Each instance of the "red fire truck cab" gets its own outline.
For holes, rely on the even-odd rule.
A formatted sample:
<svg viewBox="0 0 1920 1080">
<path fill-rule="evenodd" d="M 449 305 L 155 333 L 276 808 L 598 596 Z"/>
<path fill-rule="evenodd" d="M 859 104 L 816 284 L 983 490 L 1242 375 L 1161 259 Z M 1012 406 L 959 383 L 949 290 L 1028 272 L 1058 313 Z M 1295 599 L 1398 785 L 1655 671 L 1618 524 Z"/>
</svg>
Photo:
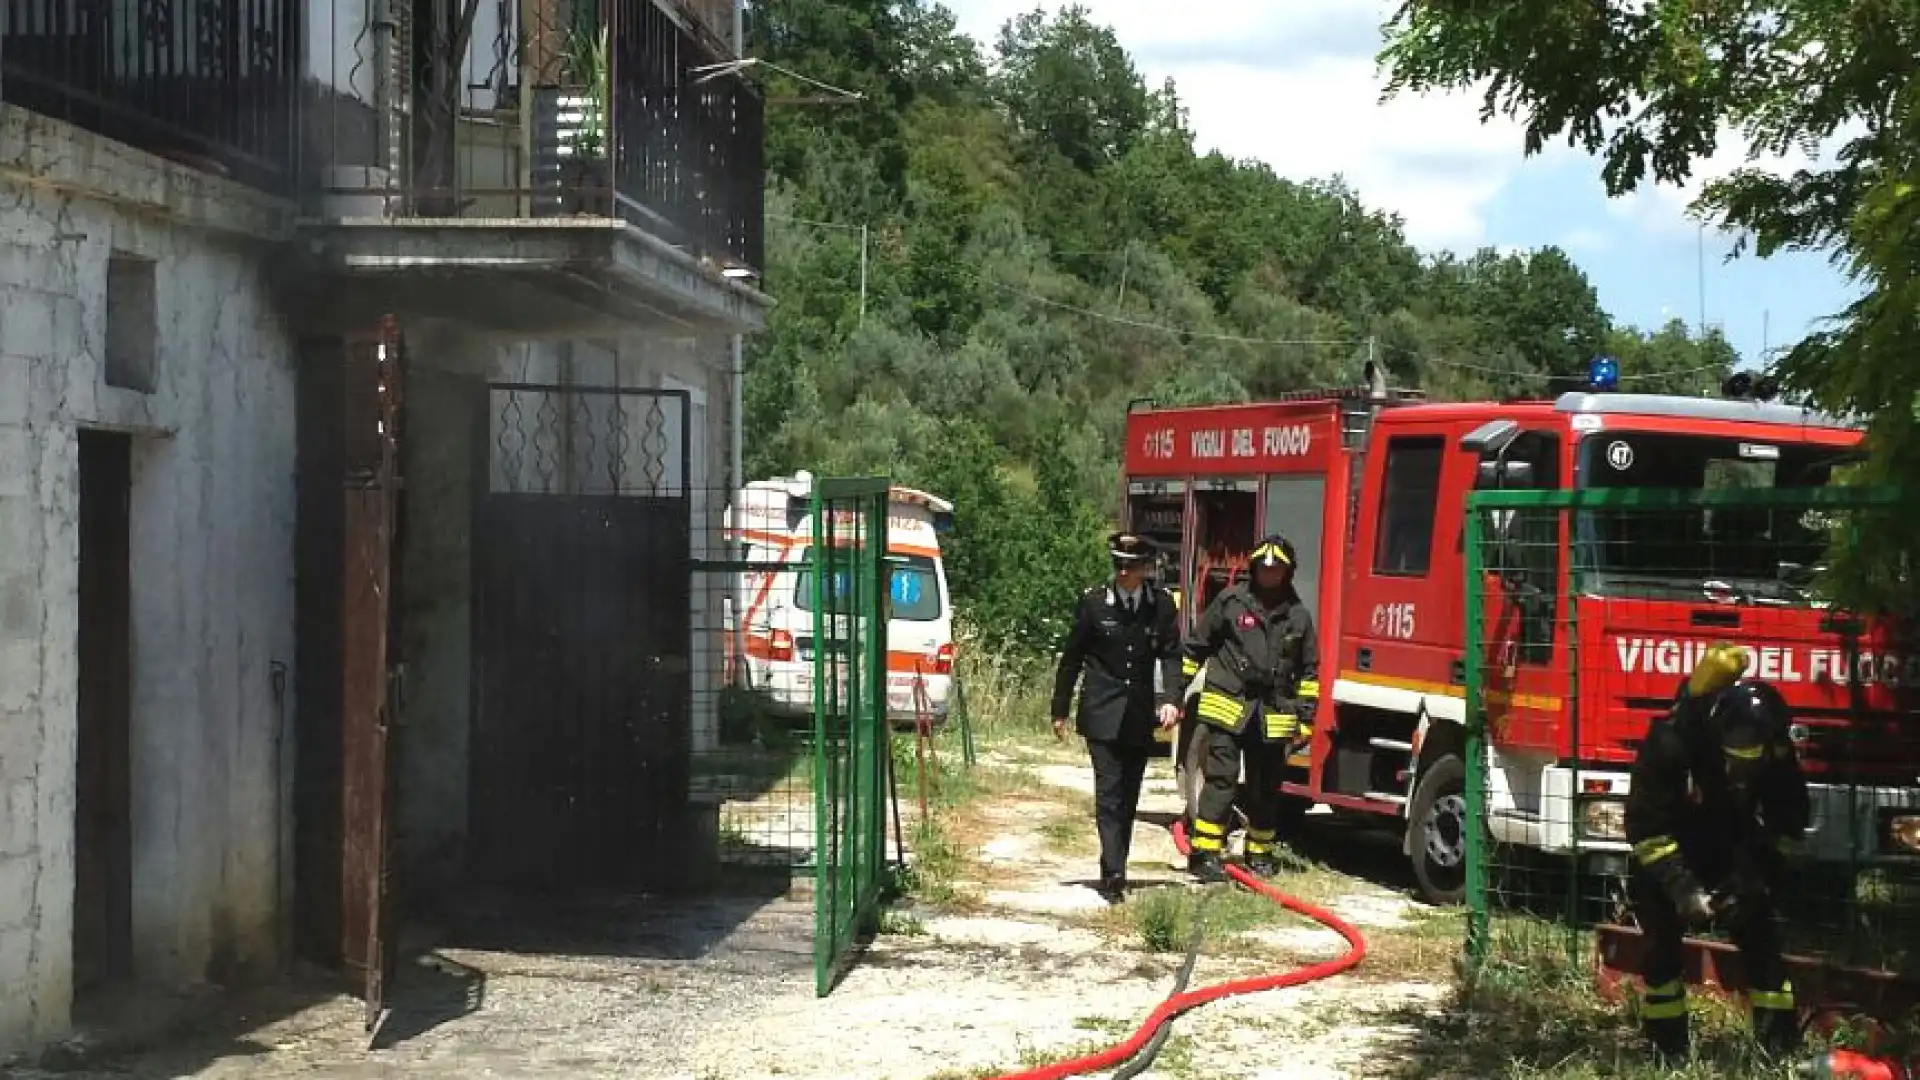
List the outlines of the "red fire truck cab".
<svg viewBox="0 0 1920 1080">
<path fill-rule="evenodd" d="M 1166 583 L 1181 594 L 1184 625 L 1191 626 L 1215 591 L 1245 573 L 1245 552 L 1265 532 L 1286 534 L 1300 553 L 1295 583 L 1318 621 L 1323 697 L 1311 747 L 1293 757 L 1283 789 L 1291 813 L 1316 805 L 1404 826 L 1404 850 L 1428 899 L 1455 903 L 1464 892 L 1466 607 L 1463 532 L 1465 499 L 1474 488 L 1826 486 L 1834 467 L 1856 455 L 1862 432 L 1838 420 L 1779 403 L 1614 393 L 1570 393 L 1551 401 L 1432 404 L 1409 394 L 1355 389 L 1235 406 L 1134 409 L 1127 418 L 1125 523 L 1178 554 Z M 1877 627 L 1846 627 L 1783 576 L 1789 553 L 1812 565 L 1825 536 L 1792 513 L 1755 523 L 1732 512 L 1695 510 L 1678 518 L 1547 514 L 1546 533 L 1507 547 L 1535 568 L 1489 567 L 1483 583 L 1486 652 L 1480 660 L 1489 724 L 1485 828 L 1494 839 L 1550 855 L 1579 856 L 1596 872 L 1619 873 L 1626 864 L 1623 802 L 1634 748 L 1706 644 L 1731 639 L 1753 650 L 1753 675 L 1776 684 L 1796 710 L 1795 734 L 1815 786 L 1809 857 L 1837 862 L 1920 862 L 1920 732 L 1907 731 L 1920 671 Z M 1579 551 L 1580 595 L 1569 597 L 1569 550 Z M 1874 752 L 1859 752 L 1861 716 L 1874 724 Z"/>
</svg>

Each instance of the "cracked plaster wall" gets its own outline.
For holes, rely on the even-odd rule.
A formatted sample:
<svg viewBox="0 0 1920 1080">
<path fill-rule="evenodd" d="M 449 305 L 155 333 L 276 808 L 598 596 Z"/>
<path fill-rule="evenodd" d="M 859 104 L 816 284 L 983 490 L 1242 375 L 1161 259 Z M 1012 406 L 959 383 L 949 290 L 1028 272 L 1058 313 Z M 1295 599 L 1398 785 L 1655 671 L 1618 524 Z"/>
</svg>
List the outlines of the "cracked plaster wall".
<svg viewBox="0 0 1920 1080">
<path fill-rule="evenodd" d="M 269 665 L 293 658 L 294 396 L 292 341 L 274 314 L 258 256 L 213 234 L 83 194 L 27 185 L 0 168 L 0 1050 L 59 1037 L 70 1021 L 78 610 L 78 429 L 106 426 L 133 434 L 131 507 L 133 956 L 136 978 L 176 984 L 226 979 L 276 962 L 280 721 Z M 108 387 L 102 378 L 107 262 L 113 251 L 157 259 L 157 355 L 151 395 Z"/>
</svg>

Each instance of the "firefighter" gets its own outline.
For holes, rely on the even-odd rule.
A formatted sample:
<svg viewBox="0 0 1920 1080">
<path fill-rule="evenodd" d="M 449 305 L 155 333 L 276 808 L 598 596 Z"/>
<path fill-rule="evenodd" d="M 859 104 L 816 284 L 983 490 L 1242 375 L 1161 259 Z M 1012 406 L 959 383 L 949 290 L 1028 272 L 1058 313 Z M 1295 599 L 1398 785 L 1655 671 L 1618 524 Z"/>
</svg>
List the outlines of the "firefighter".
<svg viewBox="0 0 1920 1080">
<path fill-rule="evenodd" d="M 1128 534 L 1114 534 L 1108 541 L 1115 575 L 1109 583 L 1089 590 L 1079 600 L 1059 660 L 1051 703 L 1054 735 L 1063 740 L 1076 684 L 1084 677 L 1077 716 L 1077 731 L 1087 742 L 1095 779 L 1096 824 L 1101 844 L 1099 892 L 1111 904 L 1123 900 L 1134 819 L 1156 729 L 1173 729 L 1180 719 L 1177 703 L 1180 644 L 1175 607 L 1169 594 L 1149 580 L 1155 554 L 1148 540 Z"/>
<path fill-rule="evenodd" d="M 1274 852 L 1278 814 L 1278 788 L 1286 755 L 1319 693 L 1314 621 L 1292 584 L 1297 555 L 1289 541 L 1276 534 L 1262 539 L 1249 556 L 1249 577 L 1224 589 L 1213 600 L 1185 646 L 1184 672 L 1191 679 L 1205 665 L 1206 675 L 1195 705 L 1194 740 L 1206 740 L 1200 755 L 1204 780 L 1192 829 L 1189 869 L 1201 881 L 1221 881 L 1228 828 L 1244 753 L 1246 768 L 1246 858 L 1249 871 L 1268 877 L 1278 870 Z"/>
<path fill-rule="evenodd" d="M 1768 1053 L 1783 1054 L 1798 1046 L 1799 1028 L 1771 902 L 1772 884 L 1803 837 L 1810 818 L 1809 794 L 1789 732 L 1792 717 L 1778 692 L 1763 682 L 1739 679 L 1749 661 L 1743 648 L 1719 644 L 1710 649 L 1678 692 L 1670 712 L 1652 723 L 1632 768 L 1625 823 L 1634 861 L 1630 897 L 1646 941 L 1642 1029 L 1657 1055 L 1671 1062 L 1689 1054 L 1688 1016 L 1682 978 L 1685 934 L 1719 924 L 1743 955 L 1754 1035 Z"/>
</svg>

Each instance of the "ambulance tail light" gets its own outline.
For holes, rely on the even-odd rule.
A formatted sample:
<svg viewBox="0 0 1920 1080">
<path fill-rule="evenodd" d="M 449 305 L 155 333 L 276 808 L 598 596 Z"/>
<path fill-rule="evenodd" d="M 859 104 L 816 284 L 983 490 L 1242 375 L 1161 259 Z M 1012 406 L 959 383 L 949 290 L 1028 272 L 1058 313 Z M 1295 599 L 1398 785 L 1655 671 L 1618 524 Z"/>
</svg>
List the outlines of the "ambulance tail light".
<svg viewBox="0 0 1920 1080">
<path fill-rule="evenodd" d="M 942 675 L 950 675 L 953 669 L 955 654 L 954 646 L 950 643 L 940 645 L 934 656 L 933 669 L 935 674 Z"/>
<path fill-rule="evenodd" d="M 793 636 L 790 632 L 783 630 L 775 630 L 770 633 L 769 644 L 769 658 L 776 662 L 791 662 L 795 656 L 795 649 Z"/>
</svg>

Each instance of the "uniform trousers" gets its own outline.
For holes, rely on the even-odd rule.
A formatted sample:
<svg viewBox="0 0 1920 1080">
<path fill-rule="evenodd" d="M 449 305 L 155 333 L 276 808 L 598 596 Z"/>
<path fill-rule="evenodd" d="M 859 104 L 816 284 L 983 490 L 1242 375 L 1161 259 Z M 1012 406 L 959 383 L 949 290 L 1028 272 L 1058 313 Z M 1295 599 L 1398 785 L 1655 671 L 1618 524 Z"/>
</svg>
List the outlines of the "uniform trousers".
<svg viewBox="0 0 1920 1080">
<path fill-rule="evenodd" d="M 1248 856 L 1271 853 L 1278 819 L 1278 784 L 1282 776 L 1286 746 L 1267 741 L 1258 715 L 1238 735 L 1203 720 L 1195 725 L 1194 739 L 1204 740 L 1201 760 L 1204 784 L 1198 802 L 1198 819 L 1195 823 L 1195 848 L 1216 853 L 1222 848 L 1239 787 L 1242 756 L 1246 765 L 1246 792 L 1242 808 L 1248 817 Z"/>
<path fill-rule="evenodd" d="M 1104 881 L 1125 878 L 1129 857 L 1135 817 L 1150 753 L 1150 744 L 1136 740 L 1091 740 L 1087 742 L 1094 775 L 1096 822 L 1101 847 L 1100 872 Z"/>
</svg>

